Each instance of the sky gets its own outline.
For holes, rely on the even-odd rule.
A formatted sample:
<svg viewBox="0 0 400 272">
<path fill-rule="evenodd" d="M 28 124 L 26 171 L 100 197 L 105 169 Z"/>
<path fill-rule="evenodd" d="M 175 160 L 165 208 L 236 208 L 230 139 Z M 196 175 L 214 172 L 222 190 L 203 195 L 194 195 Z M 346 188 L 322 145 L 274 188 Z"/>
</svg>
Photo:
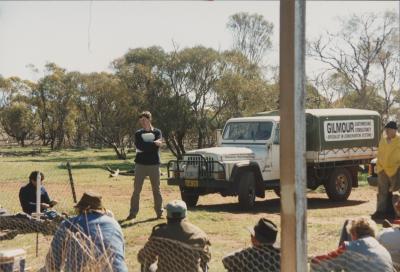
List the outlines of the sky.
<svg viewBox="0 0 400 272">
<path fill-rule="evenodd" d="M 70 71 L 91 72 L 110 71 L 110 62 L 126 53 L 130 48 L 145 47 L 156 45 L 169 52 L 176 46 L 182 48 L 201 45 L 219 50 L 231 49 L 232 43 L 231 34 L 226 27 L 229 16 L 239 12 L 260 13 L 267 20 L 274 24 L 273 47 L 265 57 L 266 64 L 278 65 L 279 54 L 279 1 L 111 1 L 51 1 L 47 2 L 33 1 L 0 1 L 0 73 L 3 77 L 18 76 L 25 79 L 36 80 L 43 76 L 43 69 L 46 62 L 53 62 Z M 306 39 L 313 39 L 327 30 L 333 32 L 338 30 L 340 26 L 338 18 L 368 12 L 399 11 L 399 2 L 395 1 L 307 1 L 306 12 Z M 41 71 L 37 72 L 26 66 L 31 63 Z M 316 64 L 308 61 L 307 69 L 312 70 Z"/>
</svg>

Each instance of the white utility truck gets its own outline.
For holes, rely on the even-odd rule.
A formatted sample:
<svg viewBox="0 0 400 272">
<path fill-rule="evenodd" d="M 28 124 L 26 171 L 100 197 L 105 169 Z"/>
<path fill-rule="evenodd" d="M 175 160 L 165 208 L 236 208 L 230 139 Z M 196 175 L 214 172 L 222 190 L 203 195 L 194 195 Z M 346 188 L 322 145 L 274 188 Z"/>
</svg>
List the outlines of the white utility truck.
<svg viewBox="0 0 400 272">
<path fill-rule="evenodd" d="M 278 111 L 260 113 L 253 117 L 233 118 L 228 120 L 222 132 L 222 140 L 219 147 L 206 148 L 187 152 L 181 160 L 173 160 L 168 163 L 168 185 L 180 186 L 181 196 L 188 206 L 194 207 L 198 203 L 199 196 L 217 192 L 223 196 L 238 196 L 240 207 L 249 208 L 254 205 L 256 197 L 265 197 L 265 190 L 272 189 L 279 195 L 280 189 L 280 169 L 286 165 L 280 165 L 280 119 Z M 380 115 L 374 111 L 342 108 L 344 109 L 312 109 L 306 110 L 306 151 L 307 187 L 314 190 L 323 184 L 329 198 L 334 201 L 345 201 L 349 196 L 353 187 L 358 187 L 358 170 L 360 165 L 368 163 L 376 154 L 379 139 L 380 127 Z"/>
</svg>

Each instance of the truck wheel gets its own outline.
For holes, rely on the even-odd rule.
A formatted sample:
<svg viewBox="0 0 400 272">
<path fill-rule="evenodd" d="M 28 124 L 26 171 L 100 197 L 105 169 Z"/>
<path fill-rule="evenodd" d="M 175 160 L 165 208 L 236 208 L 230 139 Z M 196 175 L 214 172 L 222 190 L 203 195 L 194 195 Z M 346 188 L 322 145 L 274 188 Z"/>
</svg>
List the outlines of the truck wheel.
<svg viewBox="0 0 400 272">
<path fill-rule="evenodd" d="M 185 202 L 188 207 L 195 207 L 197 204 L 199 197 L 199 193 L 192 189 L 184 188 L 185 187 L 181 188 L 181 199 Z"/>
<path fill-rule="evenodd" d="M 350 172 L 345 168 L 338 168 L 332 171 L 326 184 L 325 185 L 326 192 L 330 200 L 335 201 L 343 201 L 347 200 L 351 192 L 352 188 L 352 178 Z"/>
<path fill-rule="evenodd" d="M 255 180 L 254 173 L 249 171 L 248 171 L 241 173 L 239 180 L 239 184 L 238 188 L 239 190 L 238 195 L 239 205 L 244 209 L 248 209 L 254 206 L 255 202 Z"/>
</svg>

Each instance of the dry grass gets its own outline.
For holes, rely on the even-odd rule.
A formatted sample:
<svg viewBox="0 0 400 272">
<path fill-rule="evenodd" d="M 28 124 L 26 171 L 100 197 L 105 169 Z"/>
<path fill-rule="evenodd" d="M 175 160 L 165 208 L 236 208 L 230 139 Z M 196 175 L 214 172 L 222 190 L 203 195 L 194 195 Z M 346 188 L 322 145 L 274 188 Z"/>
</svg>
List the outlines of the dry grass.
<svg viewBox="0 0 400 272">
<path fill-rule="evenodd" d="M 91 189 L 103 193 L 105 205 L 114 212 L 116 219 L 122 219 L 127 216 L 129 208 L 129 202 L 132 191 L 132 177 L 121 176 L 116 179 L 108 177 L 108 173 L 100 168 L 106 165 L 126 171 L 130 167 L 131 159 L 125 162 L 114 160 L 112 150 L 94 150 L 66 151 L 54 153 L 45 150 L 41 153 L 32 155 L 6 156 L 0 158 L 0 171 L 5 174 L 0 176 L 0 205 L 14 212 L 19 211 L 18 192 L 20 186 L 32 170 L 38 169 L 44 171 L 46 178 L 46 186 L 51 196 L 60 200 L 59 210 L 69 211 L 72 204 L 72 199 L 68 183 L 68 176 L 64 166 L 67 159 L 72 160 L 74 177 L 76 184 L 78 199 L 85 190 Z M 212 257 L 210 265 L 210 271 L 223 271 L 221 260 L 224 255 L 239 248 L 249 246 L 250 238 L 246 227 L 251 226 L 262 216 L 267 217 L 280 225 L 280 201 L 273 192 L 268 192 L 265 200 L 259 198 L 252 212 L 246 213 L 239 210 L 237 204 L 237 198 L 233 197 L 224 198 L 218 195 L 209 195 L 200 198 L 198 207 L 189 211 L 189 220 L 200 227 L 209 235 L 212 245 Z M 349 200 L 345 203 L 333 203 L 328 200 L 323 190 L 308 193 L 308 254 L 312 255 L 325 252 L 337 246 L 341 225 L 346 218 L 371 214 L 374 210 L 376 203 L 376 191 L 365 185 L 353 190 Z M 164 222 L 164 220 L 156 220 L 150 184 L 145 182 L 142 193 L 141 205 L 136 224 L 123 228 L 126 244 L 126 261 L 130 271 L 138 271 L 139 267 L 136 256 L 139 250 L 145 243 L 154 225 Z M 51 241 L 51 237 L 40 236 L 39 258 L 35 257 L 35 234 L 19 236 L 12 240 L 0 242 L 0 248 L 22 247 L 28 251 L 27 265 L 35 270 L 44 264 L 44 259 Z M 164 179 L 161 186 L 165 204 L 169 200 L 180 198 L 178 187 L 167 186 Z M 167 161 L 172 156 L 163 152 L 163 162 Z M 17 149 L 12 152 L 24 152 L 24 149 Z M 2 152 L 11 150 L 0 150 Z"/>
</svg>

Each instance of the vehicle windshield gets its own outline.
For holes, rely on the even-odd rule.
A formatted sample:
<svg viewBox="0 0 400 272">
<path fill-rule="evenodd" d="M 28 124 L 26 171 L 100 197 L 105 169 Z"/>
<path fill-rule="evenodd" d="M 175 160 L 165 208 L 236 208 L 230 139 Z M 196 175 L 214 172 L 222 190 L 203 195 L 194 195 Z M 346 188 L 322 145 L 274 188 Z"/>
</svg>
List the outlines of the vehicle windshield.
<svg viewBox="0 0 400 272">
<path fill-rule="evenodd" d="M 272 122 L 232 122 L 227 124 L 223 133 L 223 140 L 267 140 L 271 137 L 272 127 L 273 126 Z"/>
</svg>

